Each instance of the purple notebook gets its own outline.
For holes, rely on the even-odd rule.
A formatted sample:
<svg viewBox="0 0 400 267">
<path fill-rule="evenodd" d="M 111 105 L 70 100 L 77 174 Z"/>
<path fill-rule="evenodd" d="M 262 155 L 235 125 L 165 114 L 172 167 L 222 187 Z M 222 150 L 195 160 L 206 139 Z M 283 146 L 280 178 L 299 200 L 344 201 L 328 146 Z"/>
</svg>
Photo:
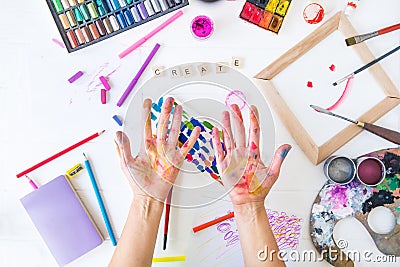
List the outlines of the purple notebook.
<svg viewBox="0 0 400 267">
<path fill-rule="evenodd" d="M 100 245 L 103 241 L 101 234 L 83 205 L 79 199 L 67 178 L 63 175 L 58 177 L 22 198 L 21 201 L 29 216 L 59 265 L 63 266 Z"/>
</svg>

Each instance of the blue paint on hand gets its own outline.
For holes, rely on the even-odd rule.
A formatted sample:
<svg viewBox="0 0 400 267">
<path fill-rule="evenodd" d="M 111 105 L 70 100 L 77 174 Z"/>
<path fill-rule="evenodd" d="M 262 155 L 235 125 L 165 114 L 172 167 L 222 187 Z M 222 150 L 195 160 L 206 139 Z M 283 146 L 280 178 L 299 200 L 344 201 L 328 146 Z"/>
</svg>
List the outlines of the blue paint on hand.
<svg viewBox="0 0 400 267">
<path fill-rule="evenodd" d="M 289 147 L 284 149 L 283 149 L 281 153 L 281 157 L 284 158 L 286 157 L 288 153 L 291 149 L 293 147 Z"/>
</svg>

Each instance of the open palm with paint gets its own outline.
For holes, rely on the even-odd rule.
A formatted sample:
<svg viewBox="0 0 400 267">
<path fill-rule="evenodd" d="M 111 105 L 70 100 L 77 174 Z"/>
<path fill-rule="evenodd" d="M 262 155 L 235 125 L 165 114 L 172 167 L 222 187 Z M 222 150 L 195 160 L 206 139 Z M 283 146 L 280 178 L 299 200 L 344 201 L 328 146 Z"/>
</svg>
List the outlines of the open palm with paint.
<svg viewBox="0 0 400 267">
<path fill-rule="evenodd" d="M 216 152 L 218 169 L 221 176 L 222 183 L 227 190 L 234 205 L 239 205 L 251 202 L 264 204 L 265 197 L 266 197 L 279 175 L 281 166 L 285 157 L 291 148 L 291 145 L 283 145 L 278 148 L 270 165 L 266 166 L 260 159 L 260 151 L 259 147 L 260 141 L 260 129 L 258 112 L 255 106 L 250 107 L 250 125 L 248 142 L 246 144 L 246 138 L 245 129 L 241 112 L 238 106 L 235 104 L 231 106 L 233 120 L 235 131 L 235 135 L 233 136 L 231 124 L 230 113 L 226 111 L 222 113 L 222 123 L 223 127 L 222 132 L 225 147 L 223 150 L 218 128 L 213 128 L 213 142 Z"/>
<path fill-rule="evenodd" d="M 144 132 L 140 150 L 136 157 L 132 156 L 130 148 L 130 141 L 126 134 L 117 131 L 117 147 L 121 161 L 122 168 L 130 183 L 135 194 L 149 196 L 161 201 L 165 200 L 179 172 L 181 166 L 186 156 L 198 138 L 200 133 L 200 128 L 196 127 L 192 132 L 189 138 L 181 148 L 177 149 L 179 135 L 182 118 L 182 107 L 178 105 L 174 107 L 172 123 L 168 132 L 169 120 L 175 100 L 171 97 L 166 99 L 163 105 L 157 128 L 156 136 L 152 136 L 151 121 L 151 110 L 152 102 L 149 98 L 144 101 L 142 119 Z"/>
<path fill-rule="evenodd" d="M 245 266 L 285 266 L 285 262 L 276 257 L 269 258 L 268 251 L 279 251 L 276 241 L 271 229 L 264 204 L 265 199 L 279 175 L 281 166 L 291 146 L 286 144 L 279 147 L 276 151 L 272 161 L 268 167 L 261 161 L 259 145 L 260 141 L 260 128 L 258 112 L 255 106 L 250 107 L 250 125 L 248 142 L 246 144 L 246 137 L 242 114 L 239 107 L 235 104 L 230 107 L 231 109 L 235 131 L 235 135 L 232 134 L 232 130 L 230 117 L 230 113 L 226 111 L 222 113 L 222 134 L 224 142 L 224 148 L 220 139 L 219 130 L 216 128 L 213 129 L 212 138 L 216 153 L 218 170 L 221 176 L 221 180 L 223 185 L 228 192 L 234 207 L 234 215 L 238 229 Z M 259 257 L 266 254 L 266 257 Z"/>
</svg>

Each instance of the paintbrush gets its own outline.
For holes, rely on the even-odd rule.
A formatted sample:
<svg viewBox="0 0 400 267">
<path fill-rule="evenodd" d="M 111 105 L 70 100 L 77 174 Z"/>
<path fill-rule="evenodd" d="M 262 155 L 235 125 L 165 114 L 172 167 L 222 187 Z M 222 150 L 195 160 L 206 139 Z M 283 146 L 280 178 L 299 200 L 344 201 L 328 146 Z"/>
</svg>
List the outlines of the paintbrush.
<svg viewBox="0 0 400 267">
<path fill-rule="evenodd" d="M 371 32 L 366 34 L 362 34 L 357 36 L 351 37 L 346 39 L 345 41 L 347 45 L 347 46 L 351 46 L 357 44 L 374 37 L 388 33 L 392 31 L 400 29 L 400 23 L 395 25 L 394 25 L 381 29 L 377 31 Z"/>
<path fill-rule="evenodd" d="M 395 48 L 383 55 L 370 62 L 362 67 L 358 69 L 352 73 L 333 83 L 333 86 L 335 86 L 346 80 L 350 77 L 355 75 L 375 64 L 381 60 L 392 54 L 400 49 L 400 46 L 399 46 Z"/>
<path fill-rule="evenodd" d="M 374 125 L 369 123 L 358 121 L 353 120 L 336 114 L 330 111 L 320 107 L 313 105 L 309 106 L 318 112 L 319 112 L 339 118 L 350 122 L 355 124 L 360 127 L 374 134 L 394 143 L 399 145 L 400 143 L 400 133 L 389 129 Z"/>
</svg>

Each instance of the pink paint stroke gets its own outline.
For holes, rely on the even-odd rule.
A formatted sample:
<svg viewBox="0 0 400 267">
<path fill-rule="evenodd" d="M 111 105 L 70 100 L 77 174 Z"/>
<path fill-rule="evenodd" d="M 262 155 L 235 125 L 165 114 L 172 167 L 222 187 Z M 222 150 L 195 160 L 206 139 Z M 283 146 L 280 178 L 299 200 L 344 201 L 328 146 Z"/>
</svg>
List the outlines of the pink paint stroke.
<svg viewBox="0 0 400 267">
<path fill-rule="evenodd" d="M 56 44 L 62 48 L 66 49 L 65 48 L 65 46 L 63 42 L 55 38 L 52 38 L 52 41 Z"/>
<path fill-rule="evenodd" d="M 98 77 L 102 71 L 106 69 L 110 63 L 105 63 L 99 67 L 99 70 L 93 75 L 91 80 L 88 85 L 87 90 L 87 92 L 91 92 L 95 91 L 101 87 L 102 88 L 103 88 L 103 84 L 100 82 L 97 81 L 99 80 Z M 117 71 L 120 66 L 116 67 L 116 68 L 106 75 L 102 75 L 107 79 L 109 79 L 111 75 L 112 75 Z M 92 86 L 95 82 L 98 82 L 93 88 L 91 88 Z"/>
<path fill-rule="evenodd" d="M 331 111 L 335 109 L 344 102 L 348 95 L 352 87 L 354 76 L 352 76 L 348 78 L 345 88 L 341 96 L 338 100 L 337 102 L 336 102 L 331 106 L 326 109 L 330 111 Z"/>
</svg>

